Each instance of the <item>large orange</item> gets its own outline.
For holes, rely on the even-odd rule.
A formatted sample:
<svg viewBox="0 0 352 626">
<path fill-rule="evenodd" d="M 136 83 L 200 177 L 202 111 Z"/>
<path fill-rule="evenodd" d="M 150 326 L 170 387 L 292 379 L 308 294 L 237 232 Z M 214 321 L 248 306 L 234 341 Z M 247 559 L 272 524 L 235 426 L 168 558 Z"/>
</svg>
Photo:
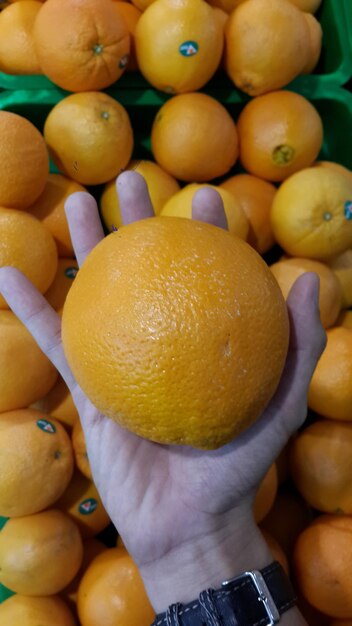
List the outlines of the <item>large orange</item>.
<svg viewBox="0 0 352 626">
<path fill-rule="evenodd" d="M 352 516 L 342 515 L 321 515 L 309 526 L 303 532 L 298 539 L 294 551 L 293 564 L 296 581 L 301 592 L 312 605 L 322 612 L 332 617 L 352 617 L 352 593 L 350 581 L 350 567 L 352 556 L 352 544 L 351 540 L 352 526 Z"/>
<path fill-rule="evenodd" d="M 155 619 L 155 614 L 146 594 L 140 574 L 135 563 L 124 548 L 112 548 L 102 553 L 93 560 L 83 576 L 78 591 L 77 605 L 80 622 L 82 626 L 112 626 L 116 624 L 125 624 L 129 626 L 148 626 Z"/>
<path fill-rule="evenodd" d="M 59 102 L 51 111 L 46 120 L 44 128 L 44 136 L 53 159 L 59 169 L 76 181 L 83 184 L 94 185 L 106 182 L 117 176 L 130 160 L 133 147 L 133 133 L 127 111 L 113 98 L 102 92 L 89 92 L 78 94 L 71 94 Z"/>
<path fill-rule="evenodd" d="M 327 260 L 328 264 L 336 276 L 340 284 L 342 292 L 342 308 L 348 308 L 352 307 L 352 247 L 337 256 Z"/>
<path fill-rule="evenodd" d="M 67 297 L 63 315 L 63 338 L 66 356 L 79 383 L 94 403 L 102 412 L 138 434 L 159 442 L 185 444 L 203 448 L 216 448 L 231 440 L 258 417 L 276 389 L 285 361 L 288 339 L 288 323 L 286 307 L 280 290 L 267 265 L 249 245 L 220 228 L 205 223 L 183 218 L 152 217 L 123 227 L 100 242 L 85 261 Z"/>
<path fill-rule="evenodd" d="M 74 425 L 72 432 L 72 443 L 76 464 L 78 468 L 87 479 L 93 480 L 87 452 L 87 450 L 84 432 L 81 424 L 80 419 L 77 419 Z"/>
<path fill-rule="evenodd" d="M 254 516 L 257 523 L 261 522 L 269 512 L 273 505 L 276 497 L 278 486 L 278 478 L 276 465 L 274 462 L 270 467 L 260 485 L 257 491 L 253 507 Z"/>
<path fill-rule="evenodd" d="M 34 204 L 29 207 L 28 211 L 40 220 L 51 233 L 55 240 L 60 257 L 70 257 L 74 256 L 74 252 L 72 244 L 64 207 L 67 197 L 73 193 L 86 190 L 82 185 L 60 174 L 49 174 L 48 179 L 43 192 Z"/>
<path fill-rule="evenodd" d="M 302 95 L 283 90 L 270 93 L 250 100 L 241 113 L 237 122 L 240 144 L 240 159 L 242 164 L 247 171 L 261 178 L 273 181 L 281 181 L 299 170 L 311 165 L 319 153 L 323 139 L 323 126 L 320 116 L 312 104 Z"/>
<path fill-rule="evenodd" d="M 352 420 L 352 331 L 348 328 L 340 326 L 327 330 L 327 345 L 322 355 L 319 360 L 311 381 L 308 397 L 308 403 L 311 408 L 318 413 L 326 417 L 339 420 Z"/>
<path fill-rule="evenodd" d="M 82 542 L 78 528 L 67 515 L 57 510 L 51 509 L 32 515 L 8 520 L 0 533 L 0 582 L 17 593 L 29 596 L 45 596 L 57 593 L 67 586 L 76 574 L 81 564 L 83 552 Z"/>
<path fill-rule="evenodd" d="M 41 597 L 30 597 L 17 594 L 8 599 L 0 605 L 0 622 L 7 626 L 41 626 L 76 626 L 76 622 L 71 612 L 63 600 L 59 596 Z"/>
<path fill-rule="evenodd" d="M 78 271 L 78 265 L 75 259 L 66 258 L 58 260 L 58 265 L 56 274 L 52 283 L 45 295 L 46 298 L 49 303 L 56 311 L 60 310 L 63 306 L 68 292 Z"/>
<path fill-rule="evenodd" d="M 0 445 L 3 452 L 0 456 L 0 515 L 6 517 L 19 517 L 36 513 L 52 505 L 62 494 L 66 488 L 72 476 L 74 463 L 72 446 L 69 437 L 61 424 L 46 414 L 30 409 L 23 409 L 0 414 Z"/>
<path fill-rule="evenodd" d="M 72 396 L 64 380 L 59 376 L 56 382 L 49 391 L 37 404 L 39 409 L 44 411 L 62 422 L 69 432 L 78 418 L 78 412 L 73 400 Z"/>
<path fill-rule="evenodd" d="M 303 257 L 315 259 L 327 259 L 337 255 L 352 247 L 352 181 L 342 173 L 326 168 L 311 167 L 296 173 L 282 183 L 276 195 L 272 205 L 271 218 L 274 235 L 280 246 L 291 256 Z"/>
<path fill-rule="evenodd" d="M 156 116 L 153 124 L 151 137 L 153 156 L 163 169 L 178 179 L 190 182 L 204 182 L 226 174 L 236 162 L 238 155 L 238 138 L 235 123 L 223 105 L 214 98 L 202 93 L 192 93 L 175 96 L 163 105 Z"/>
<path fill-rule="evenodd" d="M 98 492 L 93 481 L 87 478 L 77 470 L 76 470 L 71 480 L 62 496 L 55 504 L 56 507 L 69 515 L 79 529 L 84 539 L 90 538 L 97 534 L 109 525 L 110 519 L 105 510 Z"/>
<path fill-rule="evenodd" d="M 0 267 L 7 266 L 15 267 L 23 272 L 42 294 L 46 291 L 54 280 L 58 262 L 56 246 L 50 232 L 34 217 L 24 212 L 0 207 L 0 230 L 1 234 L 0 245 Z M 0 295 L 0 308 L 8 308 L 6 300 Z"/>
<path fill-rule="evenodd" d="M 271 206 L 277 189 L 270 183 L 254 176 L 247 174 L 239 174 L 224 181 L 219 187 L 230 192 L 240 204 L 249 222 L 249 232 L 247 238 L 248 243 L 261 254 L 265 253 L 273 246 L 275 242 L 272 231 L 270 217 Z"/>
<path fill-rule="evenodd" d="M 49 171 L 49 162 L 47 150 L 43 137 L 33 124 L 23 117 L 9 111 L 0 111 L 0 120 L 1 136 L 0 153 L 2 165 L 0 169 L 0 206 L 21 209 L 26 209 L 39 197 L 45 186 Z"/>
<path fill-rule="evenodd" d="M 281 488 L 276 496 L 275 501 L 269 512 L 260 524 L 261 529 L 267 530 L 276 540 L 284 551 L 287 557 L 291 559 L 292 552 L 296 541 L 299 535 L 308 525 L 312 520 L 313 516 L 310 507 L 297 492 L 292 489 L 283 489 Z"/>
<path fill-rule="evenodd" d="M 135 32 L 138 21 L 141 15 L 141 11 L 138 10 L 134 5 L 129 3 L 125 1 L 115 1 L 113 5 L 117 11 L 124 19 L 130 36 L 130 53 L 128 63 L 126 67 L 126 71 L 134 71 L 138 69 L 138 65 L 136 56 L 135 43 Z"/>
<path fill-rule="evenodd" d="M 341 309 L 342 300 L 341 289 L 339 282 L 334 273 L 328 266 L 315 260 L 299 258 L 283 259 L 271 265 L 270 268 L 274 275 L 286 300 L 295 281 L 298 277 L 306 272 L 314 272 L 318 275 L 320 283 L 319 300 L 319 306 L 322 325 L 327 328 L 333 325 L 336 321 Z"/>
<path fill-rule="evenodd" d="M 223 29 L 212 8 L 202 0 L 157 0 L 148 7 L 139 19 L 135 33 L 135 40 L 138 66 L 144 76 L 153 86 L 162 91 L 174 94 L 195 91 L 204 86 L 214 74 L 218 67 L 222 56 L 224 40 Z"/>
<path fill-rule="evenodd" d="M 227 72 L 237 87 L 252 96 L 257 96 L 280 88 L 288 84 L 304 70 L 311 52 L 309 27 L 303 13 L 286 0 L 246 0 L 233 11 L 226 25 L 225 40 L 225 61 Z"/>
<path fill-rule="evenodd" d="M 0 14 L 0 71 L 10 74 L 42 74 L 41 69 L 36 55 L 32 33 L 35 20 L 42 5 L 38 0 L 26 0 L 26 2 L 18 2 L 5 8 Z"/>
<path fill-rule="evenodd" d="M 40 349 L 27 329 L 11 311 L 0 311 L 0 369 L 1 373 L 0 382 L 0 412 L 26 407 L 38 400 L 52 388 L 57 378 L 57 371 Z"/>
<path fill-rule="evenodd" d="M 123 18 L 119 16 L 110 0 L 46 0 L 37 17 L 33 32 L 36 51 L 42 71 L 55 83 L 65 90 L 76 92 L 104 89 L 116 81 L 122 74 L 127 64 L 130 47 L 130 40 L 128 30 Z"/>
<path fill-rule="evenodd" d="M 146 182 L 154 211 L 157 216 L 160 213 L 166 201 L 179 191 L 180 187 L 175 178 L 166 172 L 157 164 L 149 160 L 132 160 L 126 169 L 130 169 L 135 171 L 142 175 Z M 107 228 L 111 232 L 114 227 L 118 227 L 122 225 L 122 219 L 119 201 L 116 188 L 116 180 L 114 179 L 106 184 L 100 199 L 100 206 L 102 217 Z"/>
<path fill-rule="evenodd" d="M 291 450 L 291 476 L 297 488 L 309 504 L 317 510 L 328 513 L 343 513 L 352 514 L 352 496 L 351 469 L 352 423 L 348 423 L 326 419 L 316 421 L 299 434 L 293 443 Z"/>
<path fill-rule="evenodd" d="M 226 216 L 228 225 L 228 231 L 232 234 L 245 240 L 247 238 L 249 226 L 246 216 L 240 204 L 227 190 L 211 185 L 188 184 L 184 187 L 166 202 L 160 214 L 164 216 L 182 217 L 192 219 L 192 201 L 195 194 L 199 189 L 206 188 L 212 188 L 218 191 L 223 201 Z"/>
</svg>

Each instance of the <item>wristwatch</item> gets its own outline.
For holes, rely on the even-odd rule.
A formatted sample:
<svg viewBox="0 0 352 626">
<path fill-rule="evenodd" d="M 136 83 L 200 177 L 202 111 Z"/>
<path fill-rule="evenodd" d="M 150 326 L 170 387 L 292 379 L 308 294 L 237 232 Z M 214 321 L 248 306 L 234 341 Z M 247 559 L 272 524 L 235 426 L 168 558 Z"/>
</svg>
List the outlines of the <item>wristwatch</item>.
<svg viewBox="0 0 352 626">
<path fill-rule="evenodd" d="M 219 589 L 208 589 L 200 593 L 198 599 L 185 605 L 179 603 L 171 605 L 166 612 L 157 615 L 152 626 L 272 626 L 278 623 L 282 614 L 296 604 L 296 596 L 289 580 L 281 565 L 276 561 L 261 570 L 246 571 L 237 577 L 224 581 Z"/>
</svg>

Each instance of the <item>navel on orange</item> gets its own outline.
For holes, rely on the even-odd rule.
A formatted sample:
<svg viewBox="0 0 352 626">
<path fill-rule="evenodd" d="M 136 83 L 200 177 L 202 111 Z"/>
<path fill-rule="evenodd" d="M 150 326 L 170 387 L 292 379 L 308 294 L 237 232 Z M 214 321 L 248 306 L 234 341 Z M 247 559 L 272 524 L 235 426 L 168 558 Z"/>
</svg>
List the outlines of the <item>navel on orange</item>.
<svg viewBox="0 0 352 626">
<path fill-rule="evenodd" d="M 123 227 L 100 242 L 85 261 L 67 297 L 63 315 L 63 338 L 66 356 L 79 383 L 99 410 L 135 433 L 158 442 L 191 445 L 201 448 L 216 448 L 231 440 L 257 419 L 275 391 L 284 365 L 288 342 L 288 325 L 287 312 L 281 292 L 267 265 L 249 245 L 221 229 L 202 222 L 181 218 L 152 217 Z"/>
</svg>

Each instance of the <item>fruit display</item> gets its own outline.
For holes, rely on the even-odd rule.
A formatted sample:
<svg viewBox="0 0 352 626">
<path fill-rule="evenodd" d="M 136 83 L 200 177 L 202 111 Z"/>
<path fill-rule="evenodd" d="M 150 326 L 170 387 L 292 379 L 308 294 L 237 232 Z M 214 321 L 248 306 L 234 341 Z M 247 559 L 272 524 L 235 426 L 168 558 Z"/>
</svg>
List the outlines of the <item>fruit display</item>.
<svg viewBox="0 0 352 626">
<path fill-rule="evenodd" d="M 67 361 L 82 390 L 102 413 L 136 435 L 161 445 L 192 446 L 197 454 L 214 454 L 257 421 L 276 391 L 285 363 L 290 337 L 286 300 L 297 277 L 314 271 L 320 279 L 319 312 L 328 341 L 308 386 L 308 417 L 266 473 L 254 497 L 253 516 L 272 553 L 289 574 L 298 593 L 298 605 L 309 626 L 342 626 L 352 624 L 352 599 L 349 570 L 352 553 L 352 492 L 350 482 L 352 437 L 352 161 L 349 138 L 352 131 L 352 96 L 347 86 L 352 77 L 352 11 L 348 0 L 4 0 L 0 1 L 0 265 L 22 270 L 62 320 L 62 337 Z M 105 494 L 97 492 L 81 420 L 66 383 L 0 294 L 0 624 L 11 626 L 101 626 L 149 626 L 155 616 L 138 568 L 111 523 Z M 67 197 L 88 192 L 96 199 L 105 235 L 79 269 L 65 211 Z M 124 171 L 135 171 L 145 178 L 155 216 L 124 225 L 115 179 Z M 221 198 L 226 229 L 214 227 L 194 203 L 194 195 L 209 187 L 216 202 Z"/>
</svg>

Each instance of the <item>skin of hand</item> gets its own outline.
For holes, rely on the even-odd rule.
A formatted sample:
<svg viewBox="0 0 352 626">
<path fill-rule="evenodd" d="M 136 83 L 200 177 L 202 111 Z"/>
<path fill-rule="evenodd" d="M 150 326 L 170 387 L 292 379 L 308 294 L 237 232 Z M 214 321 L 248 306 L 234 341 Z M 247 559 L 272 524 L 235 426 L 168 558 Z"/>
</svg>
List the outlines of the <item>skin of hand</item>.
<svg viewBox="0 0 352 626">
<path fill-rule="evenodd" d="M 232 442 L 214 451 L 199 451 L 189 447 L 160 445 L 143 439 L 125 430 L 98 412 L 78 385 L 66 361 L 61 340 L 61 319 L 23 274 L 14 268 L 0 268 L 0 290 L 11 308 L 32 334 L 43 351 L 57 368 L 69 387 L 81 418 L 94 480 L 107 510 L 131 555 L 139 567 L 148 595 L 156 613 L 164 611 L 170 603 L 192 601 L 205 588 L 219 586 L 221 582 L 249 569 L 260 569 L 274 560 L 253 519 L 252 506 L 258 485 L 290 437 L 306 419 L 308 386 L 317 361 L 325 346 L 325 333 L 321 325 L 318 307 L 319 282 L 316 274 L 308 273 L 299 278 L 292 289 L 287 302 L 290 321 L 290 344 L 285 368 L 277 391 L 262 415 L 254 425 Z M 75 193 L 66 201 L 66 212 L 77 259 L 80 266 L 92 249 L 104 236 L 95 199 L 87 193 Z M 125 224 L 154 215 L 146 184 L 139 174 L 129 171 L 119 175 L 117 188 Z M 195 195 L 193 203 L 193 217 L 226 229 L 227 223 L 221 199 L 214 189 L 204 188 Z M 282 618 L 282 625 L 305 624 L 294 609 Z"/>
</svg>

